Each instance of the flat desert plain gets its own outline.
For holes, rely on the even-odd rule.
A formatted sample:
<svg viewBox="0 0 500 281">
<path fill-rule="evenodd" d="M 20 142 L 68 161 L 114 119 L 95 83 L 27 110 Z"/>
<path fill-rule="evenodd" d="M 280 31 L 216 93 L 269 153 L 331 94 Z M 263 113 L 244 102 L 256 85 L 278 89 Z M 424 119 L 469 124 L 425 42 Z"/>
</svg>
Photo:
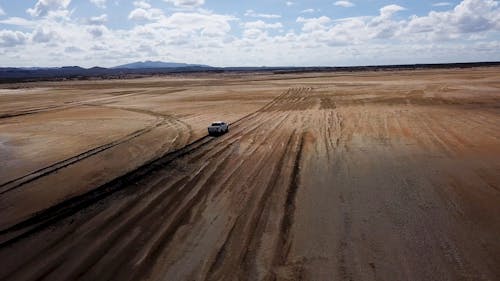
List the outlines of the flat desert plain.
<svg viewBox="0 0 500 281">
<path fill-rule="evenodd" d="M 470 69 L 278 74 L 262 73 L 190 74 L 136 79 L 48 82 L 1 85 L 0 95 L 0 280 L 474 280 L 500 280 L 500 68 L 474 68 Z M 217 137 L 207 136 L 206 127 L 215 119 L 230 122 L 230 133 Z"/>
</svg>

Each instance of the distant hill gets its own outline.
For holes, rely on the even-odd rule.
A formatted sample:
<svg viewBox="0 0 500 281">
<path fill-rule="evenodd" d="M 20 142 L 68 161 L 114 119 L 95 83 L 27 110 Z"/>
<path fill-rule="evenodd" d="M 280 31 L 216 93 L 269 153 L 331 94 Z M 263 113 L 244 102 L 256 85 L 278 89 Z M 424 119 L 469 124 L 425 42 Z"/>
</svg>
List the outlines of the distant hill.
<svg viewBox="0 0 500 281">
<path fill-rule="evenodd" d="M 144 69 L 165 68 L 173 68 L 194 67 L 201 67 L 206 68 L 210 66 L 193 64 L 179 63 L 172 62 L 150 61 L 145 61 L 143 62 L 136 62 L 118 66 L 112 68 L 115 69 Z"/>
<path fill-rule="evenodd" d="M 278 74 L 316 72 L 338 72 L 379 71 L 402 70 L 431 69 L 466 68 L 477 67 L 500 67 L 500 62 L 480 62 L 466 63 L 432 64 L 394 65 L 368 66 L 336 67 L 224 67 L 213 67 L 201 65 L 177 63 L 151 62 L 146 61 L 120 66 L 113 68 L 104 68 L 100 67 L 84 68 L 77 66 L 51 67 L 47 68 L 41 67 L 24 67 L 20 68 L 12 67 L 0 67 L 0 84 L 7 83 L 38 81 L 76 80 L 95 79 L 114 79 L 135 78 L 156 75 L 162 75 L 180 73 L 220 73 L 237 72 L 241 73 L 248 72 L 264 72 Z"/>
</svg>

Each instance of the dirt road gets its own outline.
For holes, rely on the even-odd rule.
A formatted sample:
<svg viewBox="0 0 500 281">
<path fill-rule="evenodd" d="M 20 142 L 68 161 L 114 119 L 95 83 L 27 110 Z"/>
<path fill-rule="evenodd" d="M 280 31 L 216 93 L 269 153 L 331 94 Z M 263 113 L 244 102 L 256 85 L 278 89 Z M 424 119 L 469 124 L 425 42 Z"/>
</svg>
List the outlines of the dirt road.
<svg viewBox="0 0 500 281">
<path fill-rule="evenodd" d="M 350 93 L 341 85 L 329 86 L 314 80 L 284 91 L 269 104 L 233 123 L 228 134 L 217 138 L 206 137 L 110 183 L 91 194 L 74 199 L 0 231 L 0 280 L 365 280 L 500 280 L 500 133 L 500 92 L 470 99 L 466 96 L 430 96 L 422 92 L 409 91 L 404 94 L 387 91 Z"/>
</svg>

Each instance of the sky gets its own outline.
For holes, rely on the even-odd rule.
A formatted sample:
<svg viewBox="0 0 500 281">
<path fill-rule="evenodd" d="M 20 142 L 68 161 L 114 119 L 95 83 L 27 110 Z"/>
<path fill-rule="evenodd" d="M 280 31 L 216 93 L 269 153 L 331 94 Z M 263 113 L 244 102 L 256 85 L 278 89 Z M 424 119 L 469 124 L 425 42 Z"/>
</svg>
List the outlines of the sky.
<svg viewBox="0 0 500 281">
<path fill-rule="evenodd" d="M 323 0 L 260 0 L 246 1 L 224 0 L 35 0 L 0 0 L 0 67 L 48 67 L 78 65 L 84 67 L 102 66 L 109 67 L 137 61 L 154 60 L 223 66 L 344 66 L 487 61 L 500 61 L 500 2 L 493 0 L 351 0 L 347 1 Z"/>
</svg>

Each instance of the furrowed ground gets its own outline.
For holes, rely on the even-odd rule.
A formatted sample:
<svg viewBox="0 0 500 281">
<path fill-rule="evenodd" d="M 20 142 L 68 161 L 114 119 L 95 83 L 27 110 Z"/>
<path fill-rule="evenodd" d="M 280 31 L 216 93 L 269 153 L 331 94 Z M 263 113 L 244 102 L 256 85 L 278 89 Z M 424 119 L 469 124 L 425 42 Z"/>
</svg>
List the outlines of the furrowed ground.
<svg viewBox="0 0 500 281">
<path fill-rule="evenodd" d="M 19 85 L 21 89 L 0 91 L 0 146 L 2 150 L 0 177 L 0 280 L 9 280 L 333 280 L 500 280 L 500 161 L 500 79 L 498 67 L 462 70 L 446 70 L 268 75 L 209 75 L 116 81 L 43 83 Z M 219 118 L 231 122 L 230 133 L 217 138 L 206 136 L 206 125 Z"/>
</svg>

